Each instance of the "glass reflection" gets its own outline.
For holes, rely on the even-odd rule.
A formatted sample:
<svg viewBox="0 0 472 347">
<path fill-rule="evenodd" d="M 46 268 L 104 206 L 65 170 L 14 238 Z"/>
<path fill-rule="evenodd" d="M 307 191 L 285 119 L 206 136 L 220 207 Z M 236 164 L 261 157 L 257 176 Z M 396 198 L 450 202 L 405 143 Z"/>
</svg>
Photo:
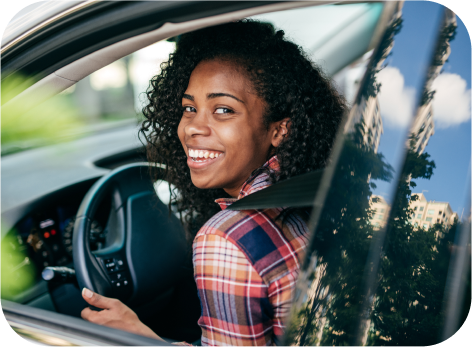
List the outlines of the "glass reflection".
<svg viewBox="0 0 472 347">
<path fill-rule="evenodd" d="M 438 4 L 397 3 L 397 8 L 377 49 L 349 67 L 365 73 L 346 124 L 342 148 L 333 161 L 337 163 L 322 210 L 313 212 L 312 225 L 314 233 L 304 266 L 300 274 L 285 341 L 286 345 L 427 345 L 441 341 L 441 333 L 444 322 L 446 281 L 452 251 L 458 246 L 457 235 L 463 224 L 456 208 L 468 198 L 460 193 L 453 202 L 427 200 L 439 189 L 417 190 L 423 181 L 430 181 L 438 169 L 437 161 L 426 149 L 434 134 L 443 131 L 435 123 L 435 116 L 440 110 L 435 101 L 440 92 L 436 87 L 440 74 L 453 51 L 450 43 L 456 36 L 457 17 Z M 447 180 L 464 179 L 454 187 L 463 192 L 466 185 L 463 166 L 449 169 Z M 460 140 L 470 144 L 470 112 L 466 118 L 469 123 L 468 130 Z M 470 149 L 457 159 L 470 165 Z M 470 272 L 469 268 L 468 287 L 465 292 L 470 292 Z M 408 65 L 402 64 L 402 59 L 408 59 Z M 470 237 L 468 243 L 470 263 Z M 460 286 L 468 285 L 461 281 Z"/>
<path fill-rule="evenodd" d="M 417 183 L 431 180 L 437 170 L 447 171 L 447 181 L 439 184 L 446 185 L 467 173 L 457 167 L 439 167 L 435 159 L 441 159 L 427 152 L 427 145 L 436 139 L 431 137 L 437 132 L 443 132 L 444 125 L 435 130 L 435 114 L 441 125 L 441 110 L 435 98 L 437 92 L 441 93 L 442 86 L 437 83 L 441 73 L 452 52 L 451 41 L 455 38 L 458 26 L 456 15 L 446 9 L 436 47 L 409 136 L 406 156 L 388 221 L 385 241 L 379 255 L 381 260 L 375 283 L 372 287 L 377 289 L 372 297 L 373 305 L 369 319 L 370 325 L 363 342 L 369 345 L 429 345 L 437 343 L 448 337 L 442 333 L 446 321 L 444 314 L 447 309 L 445 292 L 450 264 L 451 254 L 458 251 L 457 247 L 470 249 L 470 241 L 458 243 L 459 231 L 463 229 L 463 220 L 451 205 L 457 206 L 470 197 L 464 197 L 460 192 L 468 186 L 465 179 L 455 187 L 457 194 L 449 194 L 455 201 L 441 201 L 431 200 L 436 196 L 446 196 L 438 185 L 429 185 L 430 190 L 419 190 Z M 458 307 L 453 316 L 459 324 L 451 331 L 455 332 L 463 322 L 470 306 L 470 295 L 468 301 Z M 460 282 L 454 284 L 470 293 L 470 267 L 469 274 Z M 461 162 L 470 163 L 470 151 L 459 158 Z M 442 141 L 441 146 L 453 152 L 454 148 L 449 142 Z M 470 145 L 470 133 L 464 137 Z M 470 250 L 468 261 L 464 259 L 466 264 L 470 264 Z M 446 153 L 435 153 L 442 156 Z"/>
</svg>

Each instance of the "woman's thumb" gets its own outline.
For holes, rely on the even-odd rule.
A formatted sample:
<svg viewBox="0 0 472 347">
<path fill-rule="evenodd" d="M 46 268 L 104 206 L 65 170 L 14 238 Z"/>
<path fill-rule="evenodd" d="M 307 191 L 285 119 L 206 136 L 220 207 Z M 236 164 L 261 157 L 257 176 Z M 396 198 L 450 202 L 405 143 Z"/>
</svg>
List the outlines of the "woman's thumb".
<svg viewBox="0 0 472 347">
<path fill-rule="evenodd" d="M 83 297 L 86 301 L 90 301 L 93 298 L 94 292 L 93 292 L 90 290 L 84 287 L 82 291 L 82 295 Z"/>
<path fill-rule="evenodd" d="M 82 291 L 82 295 L 85 301 L 91 305 L 92 305 L 98 308 L 109 308 L 110 304 L 109 302 L 109 298 L 104 297 L 84 287 Z"/>
</svg>

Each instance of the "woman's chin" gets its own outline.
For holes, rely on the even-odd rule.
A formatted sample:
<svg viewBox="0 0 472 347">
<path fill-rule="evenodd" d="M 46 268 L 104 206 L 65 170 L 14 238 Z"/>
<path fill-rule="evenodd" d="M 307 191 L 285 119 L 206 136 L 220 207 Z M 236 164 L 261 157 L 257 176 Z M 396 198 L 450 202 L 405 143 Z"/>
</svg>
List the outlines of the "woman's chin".
<svg viewBox="0 0 472 347">
<path fill-rule="evenodd" d="M 220 187 L 214 184 L 211 183 L 215 181 L 214 180 L 207 178 L 199 178 L 193 177 L 195 176 L 191 174 L 192 183 L 198 188 L 201 189 L 213 189 L 220 188 Z"/>
</svg>

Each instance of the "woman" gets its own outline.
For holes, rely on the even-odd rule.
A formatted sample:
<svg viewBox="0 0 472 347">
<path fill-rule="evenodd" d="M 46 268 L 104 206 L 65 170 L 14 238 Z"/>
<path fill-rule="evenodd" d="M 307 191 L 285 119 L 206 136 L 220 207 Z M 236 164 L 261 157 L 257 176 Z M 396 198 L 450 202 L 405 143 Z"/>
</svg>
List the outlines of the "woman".
<svg viewBox="0 0 472 347">
<path fill-rule="evenodd" d="M 185 224 L 192 235 L 194 272 L 202 308 L 202 315 L 198 322 L 202 329 L 202 345 L 273 345 L 283 335 L 284 319 L 288 313 L 296 279 L 307 243 L 306 210 L 277 209 L 238 211 L 225 210 L 232 202 L 282 180 L 324 167 L 344 110 L 343 101 L 320 72 L 306 57 L 299 46 L 286 40 L 282 31 L 275 32 L 270 25 L 247 20 L 243 20 L 197 31 L 181 36 L 176 51 L 162 67 L 162 72 L 153 78 L 148 93 L 149 104 L 144 108 L 145 119 L 141 131 L 148 143 L 148 160 L 166 164 L 166 179 L 178 188 L 181 197 L 174 196 L 180 211 L 185 213 Z M 133 311 L 117 300 L 105 298 L 84 288 L 83 297 L 90 304 L 107 310 L 99 312 L 86 308 L 82 313 L 83 319 L 156 338 L 160 338 L 141 322 Z"/>
</svg>

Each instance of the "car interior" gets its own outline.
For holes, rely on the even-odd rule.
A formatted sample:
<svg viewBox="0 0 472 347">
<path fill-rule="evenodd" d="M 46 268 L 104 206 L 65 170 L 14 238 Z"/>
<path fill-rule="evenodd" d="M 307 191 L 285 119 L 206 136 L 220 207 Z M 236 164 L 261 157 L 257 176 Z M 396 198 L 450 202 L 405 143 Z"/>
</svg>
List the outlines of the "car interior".
<svg viewBox="0 0 472 347">
<path fill-rule="evenodd" d="M 177 214 L 167 206 L 172 188 L 166 181 L 151 182 L 145 150 L 138 136 L 139 111 L 131 106 L 127 112 L 132 115 L 105 126 L 94 126 L 73 140 L 26 150 L 12 146 L 2 160 L 2 283 L 8 278 L 8 287 L 2 285 L 2 298 L 17 304 L 18 316 L 22 305 L 32 309 L 38 317 L 51 315 L 50 322 L 59 322 L 61 315 L 78 318 L 86 303 L 81 297 L 81 287 L 85 286 L 104 295 L 118 298 L 135 310 L 143 322 L 168 341 L 185 341 L 198 345 L 201 332 L 197 324 L 201 309 L 193 276 L 191 248 Z M 130 60 L 151 53 L 154 46 L 170 53 L 179 35 L 201 28 L 246 18 L 253 18 L 289 28 L 289 33 L 318 61 L 322 62 L 325 73 L 339 83 L 346 83 L 346 68 L 357 62 L 366 60 L 380 41 L 386 26 L 395 10 L 393 2 L 384 2 L 336 4 L 332 1 L 317 1 L 316 4 L 304 2 L 228 3 L 176 6 L 164 3 L 110 9 L 104 5 L 86 20 L 86 11 L 78 18 L 76 30 L 88 30 L 89 35 L 97 34 L 96 41 L 81 41 L 78 49 L 71 48 L 72 43 L 78 42 L 78 33 L 65 33 L 57 36 L 56 43 L 44 42 L 45 54 L 39 44 L 33 53 L 38 56 L 29 63 L 20 55 L 5 65 L 5 71 L 18 69 L 22 65 L 35 76 L 34 82 L 2 105 L 2 113 L 12 112 L 19 104 L 24 112 L 33 112 L 37 105 L 59 97 L 75 95 L 106 69 L 117 64 L 130 64 Z M 153 57 L 153 69 L 141 78 L 141 88 L 128 101 L 139 106 L 150 77 L 158 71 L 159 58 Z M 321 24 L 311 23 L 305 19 L 317 15 L 330 17 Z M 129 18 L 117 34 L 110 33 L 121 18 Z M 79 111 L 87 115 L 87 99 L 82 99 Z M 60 54 L 60 58 L 46 63 L 47 54 Z M 60 32 L 60 26 L 50 24 L 43 29 Z M 63 324 L 75 325 L 77 321 L 64 318 Z M 132 336 L 116 335 L 130 343 Z M 3 265 L 3 257 L 9 257 L 8 268 Z M 350 81 L 352 89 L 356 89 L 360 83 Z M 98 336 L 107 329 L 90 333 Z"/>
<path fill-rule="evenodd" d="M 120 298 L 137 312 L 141 320 L 163 337 L 173 340 L 198 342 L 200 331 L 196 323 L 200 314 L 200 307 L 193 278 L 191 255 L 185 241 L 176 239 L 183 231 L 175 216 L 168 213 L 165 205 L 155 197 L 153 186 L 149 184 L 148 171 L 143 145 L 136 139 L 136 121 L 126 121 L 124 126 L 63 144 L 61 152 L 49 147 L 33 149 L 19 154 L 11 164 L 6 160 L 3 164 L 2 181 L 7 183 L 2 192 L 2 204 L 2 238 L 8 239 L 10 250 L 19 250 L 22 256 L 8 274 L 12 278 L 32 274 L 33 280 L 18 291 L 13 288 L 9 300 L 35 308 L 77 317 L 86 304 L 81 298 L 78 282 L 105 295 Z M 168 20 L 156 29 L 104 46 L 48 74 L 2 106 L 4 111 L 20 103 L 25 111 L 70 88 L 93 73 L 148 46 L 192 30 L 267 13 L 294 21 L 299 13 L 309 6 L 312 13 L 318 7 L 311 4 L 300 2 L 296 3 L 273 3 L 232 11 L 226 7 L 221 14 L 211 15 L 211 11 L 194 20 Z M 340 44 L 325 47 L 322 35 L 306 45 L 315 46 L 325 61 L 335 63 L 330 68 L 334 73 L 375 46 L 374 27 L 381 26 L 388 16 L 388 7 L 384 12 L 379 4 L 373 4 L 365 11 L 370 20 L 364 26 L 352 28 L 348 25 L 330 40 L 354 42 L 355 50 L 344 50 Z M 95 207 L 83 217 L 81 212 L 91 191 L 101 182 L 101 176 L 115 169 L 127 168 L 125 179 L 109 178 L 103 192 L 93 198 Z M 118 254 L 115 249 L 124 237 L 125 232 L 136 248 L 134 261 L 125 254 Z M 121 278 L 117 281 L 115 273 L 111 272 L 100 280 L 96 279 L 109 271 L 108 265 L 127 259 L 134 262 L 129 270 L 114 269 Z M 140 182 L 133 193 L 126 192 L 122 202 L 117 201 L 119 180 L 123 183 L 121 190 L 130 189 L 130 182 Z M 117 206 L 129 200 L 130 195 L 138 198 L 122 212 L 128 215 L 113 214 Z M 162 201 L 168 202 L 168 186 L 165 181 L 157 191 Z M 140 232 L 131 238 L 129 224 L 135 223 Z M 21 188 L 20 182 L 33 181 L 42 183 Z M 129 228 L 114 226 L 121 217 L 121 224 L 126 218 Z M 10 198 L 9 189 L 15 190 L 15 199 Z M 26 165 L 36 167 L 34 171 L 25 170 Z M 75 269 L 75 274 L 69 275 L 66 269 Z M 48 155 L 47 166 L 41 164 Z M 80 224 L 80 220 L 87 220 L 88 224 Z M 136 177 L 142 177 L 143 181 L 136 181 Z M 117 282 L 121 288 L 112 287 Z M 155 213 L 156 203 L 160 211 Z M 315 4 L 321 5 L 330 1 Z"/>
</svg>

